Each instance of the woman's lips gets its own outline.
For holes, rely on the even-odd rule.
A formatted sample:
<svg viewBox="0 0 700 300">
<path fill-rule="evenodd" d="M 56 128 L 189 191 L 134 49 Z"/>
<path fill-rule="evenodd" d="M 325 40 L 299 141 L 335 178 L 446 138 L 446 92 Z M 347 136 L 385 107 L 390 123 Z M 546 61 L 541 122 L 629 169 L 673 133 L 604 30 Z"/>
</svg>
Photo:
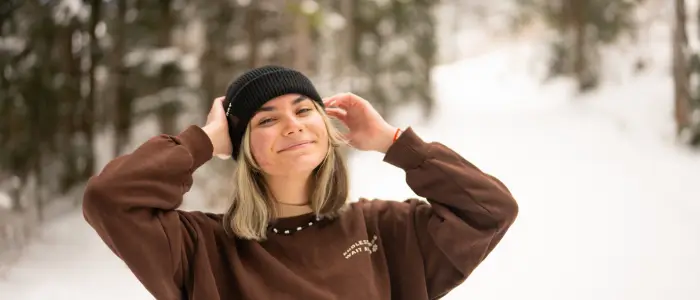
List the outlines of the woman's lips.
<svg viewBox="0 0 700 300">
<path fill-rule="evenodd" d="M 313 143 L 313 141 L 304 141 L 302 142 L 296 143 L 284 148 L 277 152 L 282 152 L 299 149 L 307 146 Z"/>
</svg>

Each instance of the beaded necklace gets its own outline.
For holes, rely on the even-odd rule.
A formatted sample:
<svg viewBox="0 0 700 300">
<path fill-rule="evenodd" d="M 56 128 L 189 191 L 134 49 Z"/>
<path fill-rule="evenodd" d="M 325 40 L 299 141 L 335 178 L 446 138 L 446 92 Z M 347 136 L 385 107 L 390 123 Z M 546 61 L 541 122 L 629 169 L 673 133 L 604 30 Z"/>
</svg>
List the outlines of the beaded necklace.
<svg viewBox="0 0 700 300">
<path fill-rule="evenodd" d="M 314 220 L 309 221 L 308 223 L 301 226 L 299 226 L 294 229 L 289 229 L 283 230 L 273 226 L 272 231 L 277 234 L 288 235 L 289 235 L 293 233 L 298 232 L 304 229 L 308 228 L 321 221 L 321 217 L 316 217 L 314 222 Z"/>
</svg>

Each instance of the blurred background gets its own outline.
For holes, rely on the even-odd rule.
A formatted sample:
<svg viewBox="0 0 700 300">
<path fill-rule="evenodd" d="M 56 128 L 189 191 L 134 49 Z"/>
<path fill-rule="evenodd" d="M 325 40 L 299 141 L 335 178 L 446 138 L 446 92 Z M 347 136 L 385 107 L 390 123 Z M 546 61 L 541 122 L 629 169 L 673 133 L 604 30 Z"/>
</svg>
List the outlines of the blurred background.
<svg viewBox="0 0 700 300">
<path fill-rule="evenodd" d="M 114 157 L 128 152 L 158 133 L 176 134 L 190 124 L 202 125 L 213 99 L 223 94 L 229 82 L 247 69 L 268 63 L 296 68 L 310 76 L 323 96 L 350 91 L 370 100 L 383 116 L 398 126 L 412 126 L 424 139 L 443 142 L 507 184 L 521 204 L 520 216 L 503 241 L 471 277 L 445 299 L 700 299 L 700 150 L 700 7 L 695 0 L 49 0 L 0 0 L 0 295 L 0 299 L 153 299 L 81 218 L 80 205 L 85 181 Z M 415 196 L 405 183 L 402 172 L 381 162 L 381 155 L 348 151 L 353 196 L 400 200 Z M 195 172 L 195 184 L 182 209 L 219 211 L 226 207 L 233 161 L 213 160 Z"/>
</svg>

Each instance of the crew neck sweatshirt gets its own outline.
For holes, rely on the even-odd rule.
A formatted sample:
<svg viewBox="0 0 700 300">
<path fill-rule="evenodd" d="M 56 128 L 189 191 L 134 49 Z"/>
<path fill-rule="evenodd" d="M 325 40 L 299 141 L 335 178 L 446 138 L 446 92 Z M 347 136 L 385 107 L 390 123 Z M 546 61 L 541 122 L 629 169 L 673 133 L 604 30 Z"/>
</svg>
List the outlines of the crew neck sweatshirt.
<svg viewBox="0 0 700 300">
<path fill-rule="evenodd" d="M 500 180 L 485 173 L 443 144 L 424 141 L 409 127 L 385 153 L 384 161 L 404 170 L 407 184 L 421 199 L 361 199 L 354 201 L 335 219 L 318 221 L 314 225 L 287 235 L 270 232 L 267 240 L 258 242 L 229 236 L 224 231 L 221 214 L 179 210 L 184 195 L 192 187 L 194 171 L 212 158 L 213 147 L 207 135 L 198 126 L 190 126 L 178 135 L 157 135 L 130 153 L 116 158 L 107 164 L 101 172 L 90 179 L 84 195 L 83 216 L 104 242 L 126 265 L 155 299 L 227 300 L 240 299 L 294 299 L 317 300 L 344 299 L 438 299 L 466 280 L 502 239 L 518 215 L 518 206 L 511 193 Z M 310 213 L 276 220 L 273 227 L 292 230 L 317 219 Z"/>
</svg>

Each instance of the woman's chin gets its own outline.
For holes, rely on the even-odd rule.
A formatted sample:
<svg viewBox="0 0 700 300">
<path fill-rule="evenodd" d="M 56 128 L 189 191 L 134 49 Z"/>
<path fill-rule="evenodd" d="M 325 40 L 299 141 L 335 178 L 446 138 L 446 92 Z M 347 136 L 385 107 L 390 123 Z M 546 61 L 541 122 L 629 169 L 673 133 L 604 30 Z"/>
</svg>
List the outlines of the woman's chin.
<svg viewBox="0 0 700 300">
<path fill-rule="evenodd" d="M 323 159 L 321 158 L 313 157 L 309 156 L 307 157 L 300 157 L 294 161 L 294 162 L 292 167 L 294 171 L 305 172 L 310 172 L 317 168 L 321 163 Z"/>
<path fill-rule="evenodd" d="M 309 174 L 320 165 L 323 160 L 323 157 L 319 157 L 311 153 L 302 154 L 296 155 L 294 157 L 282 160 L 282 162 L 275 164 L 275 173 L 280 175 L 305 174 Z"/>
</svg>

